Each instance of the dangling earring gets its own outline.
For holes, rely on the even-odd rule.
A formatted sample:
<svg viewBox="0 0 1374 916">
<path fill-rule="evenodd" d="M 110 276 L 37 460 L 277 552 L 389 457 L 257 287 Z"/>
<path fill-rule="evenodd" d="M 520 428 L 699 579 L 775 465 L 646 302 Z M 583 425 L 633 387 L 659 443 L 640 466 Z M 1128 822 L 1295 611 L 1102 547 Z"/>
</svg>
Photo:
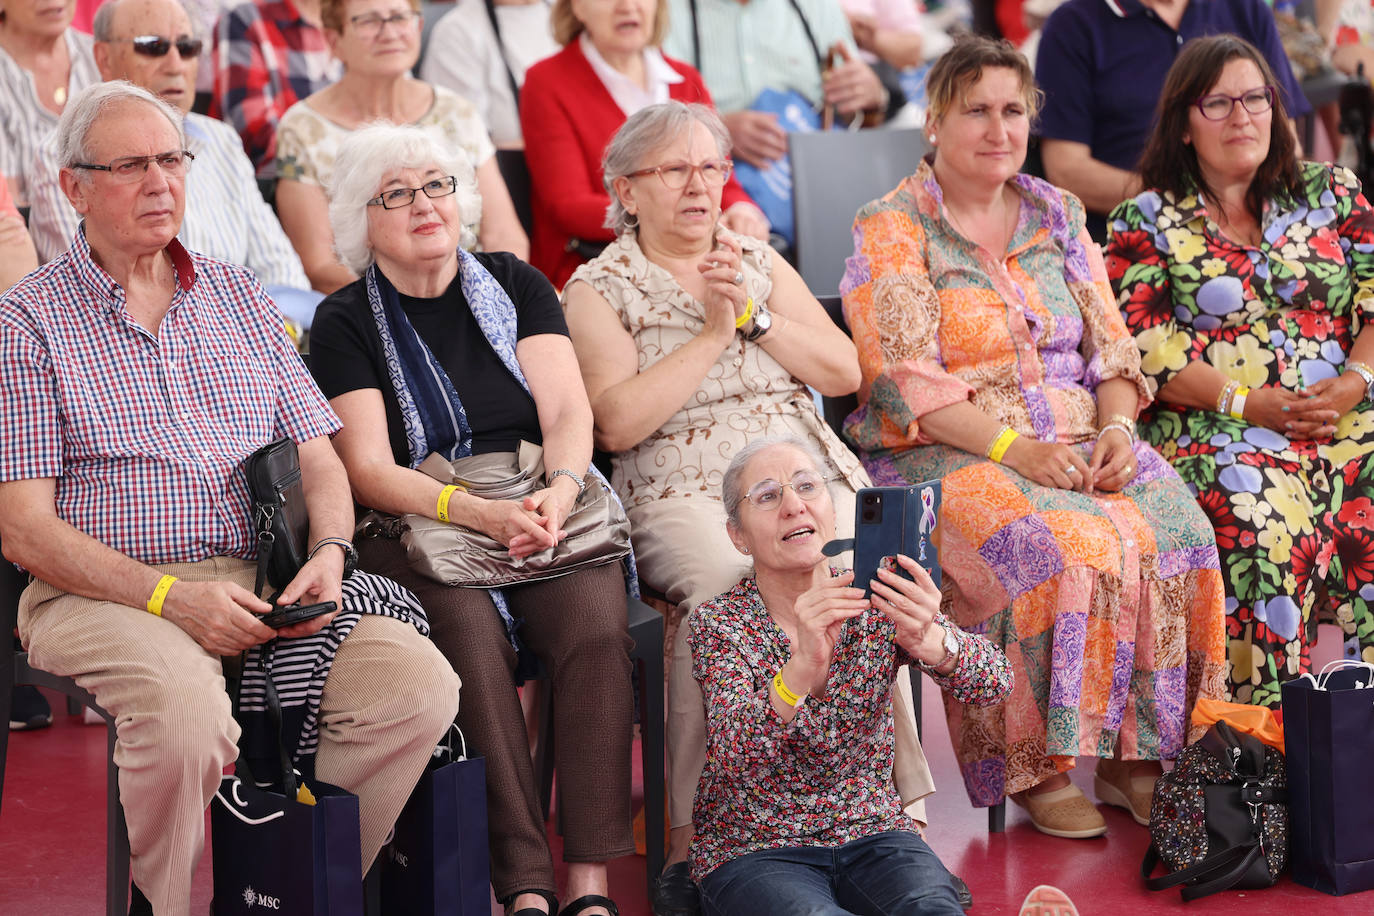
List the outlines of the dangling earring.
<svg viewBox="0 0 1374 916">
<path fill-rule="evenodd" d="M 626 229 L 634 229 L 638 227 L 639 223 L 637 214 L 628 212 L 623 222 Z"/>
</svg>

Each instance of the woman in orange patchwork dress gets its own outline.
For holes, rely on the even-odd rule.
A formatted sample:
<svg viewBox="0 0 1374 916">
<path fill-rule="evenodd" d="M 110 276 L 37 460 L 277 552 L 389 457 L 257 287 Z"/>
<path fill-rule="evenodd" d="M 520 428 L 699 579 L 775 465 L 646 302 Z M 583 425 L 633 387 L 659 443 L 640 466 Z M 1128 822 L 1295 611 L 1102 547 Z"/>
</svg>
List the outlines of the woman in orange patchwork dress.
<svg viewBox="0 0 1374 916">
<path fill-rule="evenodd" d="M 1067 778 L 1078 757 L 1099 757 L 1094 782 L 1097 797 L 1147 824 L 1154 776 L 1196 733 L 1189 720 L 1197 698 L 1224 696 L 1224 595 L 1213 531 L 1188 490 L 1163 457 L 1134 437 L 1134 418 L 1151 399 L 1138 352 L 1117 311 L 1099 251 L 1083 228 L 1084 210 L 1076 197 L 1020 173 L 1036 96 L 1027 62 L 1004 41 L 963 39 L 931 69 L 928 129 L 936 152 L 893 192 L 861 209 L 855 223 L 856 248 L 841 288 L 863 371 L 861 406 L 846 424 L 876 485 L 895 485 L 940 477 L 944 491 L 942 563 L 949 614 L 957 624 L 1003 647 L 1015 671 L 1015 690 L 1003 705 L 979 710 L 945 697 L 949 724 L 970 799 L 983 807 L 1011 794 L 1042 832 L 1069 837 L 1097 836 L 1107 829 L 1101 814 Z"/>
</svg>

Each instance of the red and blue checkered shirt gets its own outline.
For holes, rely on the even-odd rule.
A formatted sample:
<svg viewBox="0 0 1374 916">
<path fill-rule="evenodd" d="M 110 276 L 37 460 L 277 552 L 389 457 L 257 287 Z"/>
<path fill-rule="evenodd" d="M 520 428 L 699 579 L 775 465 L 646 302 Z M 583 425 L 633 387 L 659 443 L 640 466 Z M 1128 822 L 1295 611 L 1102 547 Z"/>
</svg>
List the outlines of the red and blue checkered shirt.
<svg viewBox="0 0 1374 916">
<path fill-rule="evenodd" d="M 280 314 L 261 286 L 245 268 L 187 252 L 175 239 L 167 249 L 177 270 L 177 289 L 155 337 L 127 312 L 124 290 L 94 261 L 82 227 L 68 250 L 0 297 L 0 481 L 56 478 L 56 514 L 78 529 L 126 555 L 149 564 L 199 561 L 216 555 L 253 559 L 257 553 L 242 459 L 284 434 L 299 442 L 335 432 L 341 424 L 310 377 L 286 333 Z"/>
<path fill-rule="evenodd" d="M 290 0 L 251 0 L 223 11 L 215 29 L 213 103 L 211 115 L 229 122 L 238 132 L 260 178 L 275 178 L 276 132 L 281 117 L 292 105 L 338 80 L 342 75 L 342 65 L 331 53 L 321 29 L 303 18 Z"/>
</svg>

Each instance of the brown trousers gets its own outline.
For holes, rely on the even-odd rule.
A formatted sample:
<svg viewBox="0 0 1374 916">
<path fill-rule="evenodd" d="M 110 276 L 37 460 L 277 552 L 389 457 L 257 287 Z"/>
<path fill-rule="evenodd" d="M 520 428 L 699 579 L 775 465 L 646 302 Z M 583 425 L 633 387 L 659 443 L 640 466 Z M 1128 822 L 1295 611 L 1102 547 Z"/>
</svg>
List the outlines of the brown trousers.
<svg viewBox="0 0 1374 916">
<path fill-rule="evenodd" d="M 189 914 L 192 877 L 204 846 L 204 812 L 217 790 L 223 768 L 236 760 L 239 727 L 232 717 L 219 657 L 208 652 L 172 622 L 126 606 L 70 595 L 38 580 L 23 592 L 19 613 L 19 632 L 36 668 L 75 678 L 117 721 L 115 758 L 130 837 L 132 878 L 160 916 Z M 316 768 L 318 778 L 356 793 L 360 802 L 363 870 L 370 866 L 441 736 L 452 722 L 458 706 L 458 678 L 436 648 L 409 624 L 366 614 L 341 646 L 323 689 Z M 197 563 L 164 565 L 155 568 L 188 581 L 227 580 L 252 589 L 254 564 L 238 559 L 214 558 Z"/>
<path fill-rule="evenodd" d="M 624 580 L 620 564 L 612 563 L 546 581 L 507 587 L 504 591 L 521 640 L 542 662 L 552 687 L 558 797 L 564 833 L 564 861 L 576 863 L 601 862 L 634 852 L 631 824 L 631 756 L 633 708 Z M 486 758 L 489 839 L 493 890 L 500 901 L 528 889 L 556 891 L 554 870 L 538 800 L 524 720 L 514 681 L 516 658 L 503 623 L 486 590 L 444 586 L 411 571 L 399 541 L 376 539 L 359 542 L 360 564 L 365 569 L 394 579 L 417 594 L 431 622 L 433 640 L 463 679 L 463 701 L 457 719 L 465 735 Z"/>
</svg>

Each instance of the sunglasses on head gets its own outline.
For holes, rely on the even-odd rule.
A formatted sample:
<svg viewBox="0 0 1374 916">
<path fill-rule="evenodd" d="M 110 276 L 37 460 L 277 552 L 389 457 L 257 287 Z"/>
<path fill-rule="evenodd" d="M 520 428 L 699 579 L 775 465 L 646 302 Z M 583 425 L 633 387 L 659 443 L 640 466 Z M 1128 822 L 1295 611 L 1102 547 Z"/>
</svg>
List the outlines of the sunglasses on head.
<svg viewBox="0 0 1374 916">
<path fill-rule="evenodd" d="M 149 57 L 163 57 L 174 45 L 182 58 L 193 58 L 198 56 L 203 46 L 202 40 L 184 36 L 172 39 L 154 35 L 144 35 L 125 40 L 131 42 L 135 52 Z"/>
</svg>

